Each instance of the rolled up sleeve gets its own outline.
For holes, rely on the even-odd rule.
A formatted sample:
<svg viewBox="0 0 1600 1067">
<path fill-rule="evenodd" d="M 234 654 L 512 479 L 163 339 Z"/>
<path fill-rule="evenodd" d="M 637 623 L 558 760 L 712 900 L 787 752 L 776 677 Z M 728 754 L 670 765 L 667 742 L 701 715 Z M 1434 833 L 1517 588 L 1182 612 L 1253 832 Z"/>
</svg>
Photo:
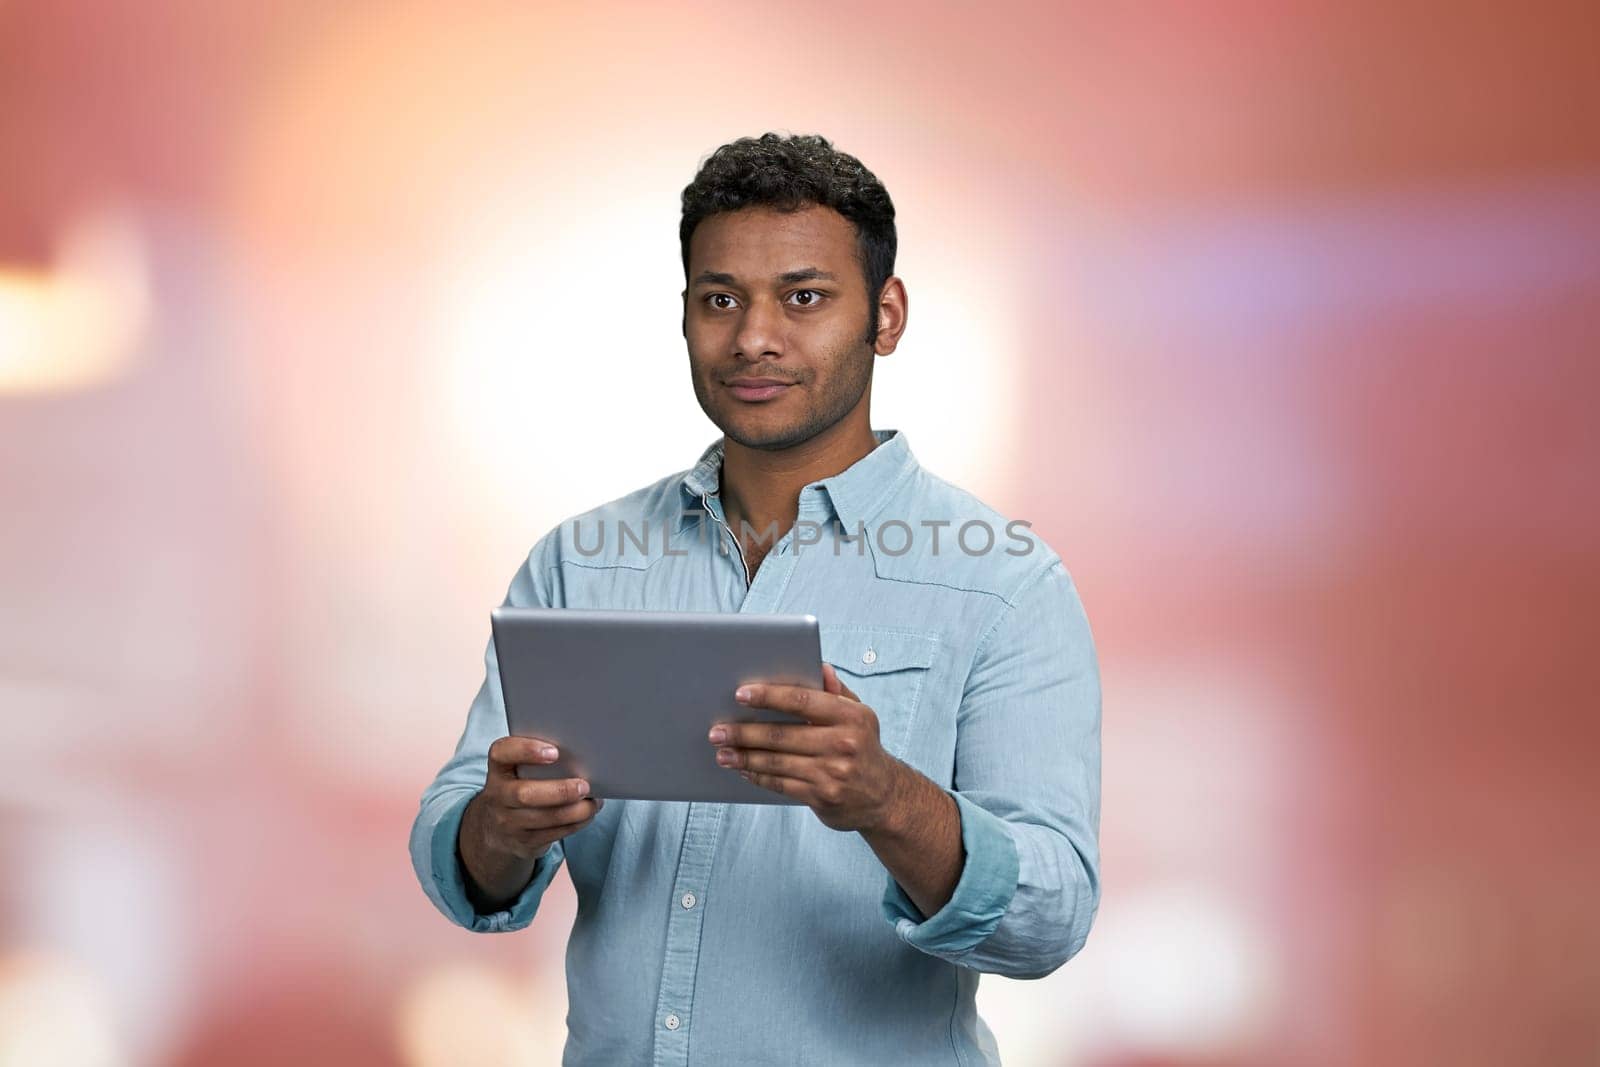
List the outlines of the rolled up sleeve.
<svg viewBox="0 0 1600 1067">
<path fill-rule="evenodd" d="M 476 911 L 467 894 L 466 878 L 458 852 L 459 828 L 466 805 L 485 786 L 489 746 L 509 732 L 492 635 L 485 652 L 485 677 L 469 709 L 465 727 L 452 756 L 424 792 L 410 836 L 410 852 L 413 868 L 426 895 L 448 919 L 475 932 L 501 932 L 521 929 L 531 924 L 543 894 L 565 858 L 561 842 L 556 842 L 536 864 L 529 884 L 507 908 L 487 915 Z M 545 574 L 543 559 L 549 543 L 548 538 L 537 544 L 513 579 L 503 604 L 507 606 L 551 606 L 551 590 L 542 580 Z"/>
<path fill-rule="evenodd" d="M 1013 596 L 980 643 L 958 712 L 953 797 L 959 809 L 965 860 L 951 900 L 925 920 L 892 876 L 883 898 L 883 912 L 903 941 L 925 952 L 976 970 L 1019 978 L 1039 978 L 1054 971 L 1083 948 L 1100 903 L 1099 850 L 1101 688 L 1095 649 L 1080 598 L 1065 567 L 1057 559 Z"/>
<path fill-rule="evenodd" d="M 955 790 L 945 789 L 958 805 L 965 858 L 963 869 L 949 901 L 935 914 L 922 920 L 918 909 L 895 879 L 890 877 L 883 901 L 883 910 L 902 939 L 921 950 L 946 957 L 962 955 L 992 934 L 1005 915 L 1016 892 L 1019 867 L 1018 851 L 1005 822 Z"/>
</svg>

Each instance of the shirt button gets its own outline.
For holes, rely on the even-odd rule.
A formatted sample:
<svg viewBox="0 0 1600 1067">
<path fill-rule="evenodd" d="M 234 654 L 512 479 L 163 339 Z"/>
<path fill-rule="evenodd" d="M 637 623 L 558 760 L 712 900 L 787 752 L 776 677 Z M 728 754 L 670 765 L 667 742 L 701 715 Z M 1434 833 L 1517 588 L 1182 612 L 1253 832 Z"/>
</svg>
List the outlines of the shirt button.
<svg viewBox="0 0 1600 1067">
<path fill-rule="evenodd" d="M 869 665 L 875 663 L 878 654 L 871 647 L 862 654 L 862 662 Z"/>
<path fill-rule="evenodd" d="M 669 1030 L 677 1030 L 681 1024 L 679 1017 L 675 1014 L 668 1014 L 664 1020 L 665 1027 Z"/>
<path fill-rule="evenodd" d="M 697 899 L 695 895 L 691 892 L 685 892 L 680 900 L 681 906 L 685 909 L 691 909 L 695 906 Z"/>
</svg>

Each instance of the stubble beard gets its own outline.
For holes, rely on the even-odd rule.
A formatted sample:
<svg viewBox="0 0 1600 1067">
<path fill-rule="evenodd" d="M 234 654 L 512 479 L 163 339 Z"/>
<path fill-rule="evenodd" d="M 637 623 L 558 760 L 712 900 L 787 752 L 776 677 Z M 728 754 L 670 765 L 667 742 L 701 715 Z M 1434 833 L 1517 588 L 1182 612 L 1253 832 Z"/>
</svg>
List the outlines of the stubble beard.
<svg viewBox="0 0 1600 1067">
<path fill-rule="evenodd" d="M 789 425 L 775 427 L 759 435 L 742 432 L 715 411 L 708 393 L 717 386 L 705 384 L 699 376 L 695 378 L 697 398 L 703 410 L 728 439 L 748 448 L 765 451 L 778 451 L 802 444 L 838 423 L 857 406 L 871 381 L 875 352 L 857 338 L 834 364 L 851 368 L 846 375 L 835 378 L 834 387 L 827 395 L 812 398 L 813 402 Z"/>
</svg>

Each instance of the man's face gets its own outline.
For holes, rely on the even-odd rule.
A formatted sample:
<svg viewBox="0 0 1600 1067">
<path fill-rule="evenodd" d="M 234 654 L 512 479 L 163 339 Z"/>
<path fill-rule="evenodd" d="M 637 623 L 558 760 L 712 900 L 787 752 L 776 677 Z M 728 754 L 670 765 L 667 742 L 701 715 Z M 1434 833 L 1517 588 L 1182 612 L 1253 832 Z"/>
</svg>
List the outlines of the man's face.
<svg viewBox="0 0 1600 1067">
<path fill-rule="evenodd" d="M 831 208 L 812 206 L 790 214 L 756 207 L 710 216 L 698 225 L 691 238 L 684 325 L 695 392 L 702 409 L 729 439 L 747 447 L 774 451 L 800 444 L 840 421 L 868 396 L 875 348 L 865 338 L 871 311 L 853 224 Z M 766 388 L 740 386 L 751 379 L 771 379 L 783 384 Z"/>
</svg>

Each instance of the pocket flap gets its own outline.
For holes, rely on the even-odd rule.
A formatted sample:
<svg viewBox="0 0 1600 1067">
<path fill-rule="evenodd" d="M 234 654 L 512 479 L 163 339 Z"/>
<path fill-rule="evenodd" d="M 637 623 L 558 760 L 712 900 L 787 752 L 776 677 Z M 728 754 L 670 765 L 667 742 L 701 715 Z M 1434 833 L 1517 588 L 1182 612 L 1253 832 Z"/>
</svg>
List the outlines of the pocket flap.
<svg viewBox="0 0 1600 1067">
<path fill-rule="evenodd" d="M 838 669 L 858 675 L 870 675 L 906 669 L 931 667 L 940 643 L 937 637 L 924 633 L 900 630 L 886 630 L 874 627 L 822 626 L 819 636 L 823 660 L 834 665 Z"/>
</svg>

